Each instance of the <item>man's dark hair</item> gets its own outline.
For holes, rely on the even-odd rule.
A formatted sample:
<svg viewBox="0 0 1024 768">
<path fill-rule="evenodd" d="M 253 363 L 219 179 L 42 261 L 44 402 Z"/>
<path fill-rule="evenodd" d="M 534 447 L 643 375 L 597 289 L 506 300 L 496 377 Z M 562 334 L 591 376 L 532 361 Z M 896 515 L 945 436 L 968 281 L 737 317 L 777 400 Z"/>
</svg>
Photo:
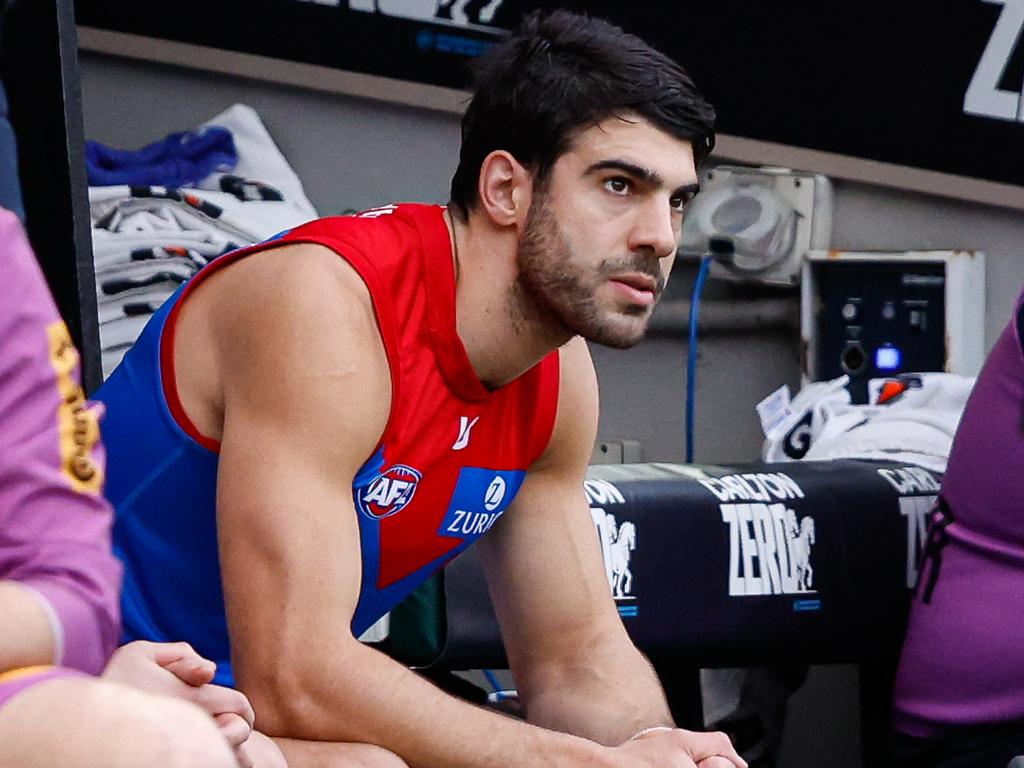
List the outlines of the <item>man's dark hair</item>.
<svg viewBox="0 0 1024 768">
<path fill-rule="evenodd" d="M 506 150 L 534 174 L 535 182 L 543 183 L 554 164 L 579 133 L 613 115 L 634 113 L 674 136 L 692 144 L 696 163 L 701 163 L 714 146 L 714 112 L 679 65 L 638 38 L 605 21 L 560 10 L 547 14 L 537 11 L 527 16 L 515 35 L 490 50 L 478 64 L 475 92 L 462 120 L 462 140 L 459 165 L 451 183 L 451 205 L 464 219 L 477 202 L 477 185 L 482 162 L 492 150 Z"/>
</svg>

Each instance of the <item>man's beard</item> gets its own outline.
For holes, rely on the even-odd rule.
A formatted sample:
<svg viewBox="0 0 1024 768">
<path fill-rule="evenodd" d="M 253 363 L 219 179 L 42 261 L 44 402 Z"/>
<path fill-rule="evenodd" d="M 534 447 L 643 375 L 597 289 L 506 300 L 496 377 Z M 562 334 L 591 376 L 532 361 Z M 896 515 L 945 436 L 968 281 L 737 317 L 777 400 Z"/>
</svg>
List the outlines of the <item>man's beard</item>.
<svg viewBox="0 0 1024 768">
<path fill-rule="evenodd" d="M 647 275 L 656 280 L 655 299 L 659 296 L 664 286 L 664 278 L 661 274 L 656 257 L 637 255 L 605 261 L 595 268 L 585 268 L 575 261 L 573 249 L 562 233 L 555 217 L 541 192 L 535 198 L 530 208 L 523 233 L 518 244 L 518 266 L 517 287 L 524 301 L 519 302 L 521 311 L 530 312 L 524 304 L 532 304 L 534 311 L 544 311 L 566 331 L 600 344 L 615 348 L 628 348 L 640 341 L 645 333 L 650 312 L 646 307 L 628 306 L 621 310 L 601 306 L 597 296 L 598 289 L 614 276 L 631 272 Z"/>
</svg>

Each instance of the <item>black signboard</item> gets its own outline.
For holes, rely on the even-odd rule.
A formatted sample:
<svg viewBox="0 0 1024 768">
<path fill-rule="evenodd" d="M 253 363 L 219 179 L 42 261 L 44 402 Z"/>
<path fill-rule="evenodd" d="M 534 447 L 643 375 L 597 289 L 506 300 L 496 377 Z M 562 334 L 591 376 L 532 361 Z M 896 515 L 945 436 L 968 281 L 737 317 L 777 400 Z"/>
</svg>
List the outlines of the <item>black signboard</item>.
<svg viewBox="0 0 1024 768">
<path fill-rule="evenodd" d="M 784 663 L 859 663 L 890 657 L 900 646 L 929 513 L 942 477 L 922 468 L 891 463 L 840 460 L 825 462 L 715 466 L 652 464 L 591 466 L 585 486 L 612 593 L 626 629 L 639 648 L 653 658 L 684 658 L 696 666 L 727 666 Z M 456 669 L 505 666 L 504 650 L 480 565 L 471 550 L 445 568 L 442 606 L 445 640 L 433 664 Z M 430 615 L 422 602 L 397 607 L 392 616 Z"/>
<path fill-rule="evenodd" d="M 851 3 L 763 2 L 719 0 L 715 2 L 629 3 L 604 0 L 559 3 L 518 0 L 177 0 L 163 4 L 133 0 L 78 0 L 77 19 L 83 25 L 460 89 L 469 85 L 469 62 L 534 7 L 567 7 L 606 17 L 647 39 L 683 64 L 717 108 L 721 133 L 1024 186 L 1024 0 L 952 0 L 942 3 L 896 0 Z"/>
</svg>

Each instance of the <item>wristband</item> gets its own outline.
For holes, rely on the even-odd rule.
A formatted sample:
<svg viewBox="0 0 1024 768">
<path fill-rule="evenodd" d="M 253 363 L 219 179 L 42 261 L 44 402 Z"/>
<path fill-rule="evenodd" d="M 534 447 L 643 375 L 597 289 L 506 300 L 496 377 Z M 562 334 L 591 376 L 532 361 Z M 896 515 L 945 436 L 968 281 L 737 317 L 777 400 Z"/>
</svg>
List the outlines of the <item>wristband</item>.
<svg viewBox="0 0 1024 768">
<path fill-rule="evenodd" d="M 651 733 L 661 731 L 673 731 L 677 729 L 670 726 L 660 725 L 645 728 L 632 735 L 626 742 L 631 742 Z"/>
</svg>

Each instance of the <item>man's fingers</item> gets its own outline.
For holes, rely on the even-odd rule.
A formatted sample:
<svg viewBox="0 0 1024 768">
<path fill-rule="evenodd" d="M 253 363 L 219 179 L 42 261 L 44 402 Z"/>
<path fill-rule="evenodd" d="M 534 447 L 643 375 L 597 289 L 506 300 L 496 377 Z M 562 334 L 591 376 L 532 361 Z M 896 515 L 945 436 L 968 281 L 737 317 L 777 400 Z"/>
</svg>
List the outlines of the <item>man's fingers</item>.
<svg viewBox="0 0 1024 768">
<path fill-rule="evenodd" d="M 737 764 L 727 758 L 716 756 L 697 762 L 698 768 L 736 768 Z M 744 767 L 747 764 L 743 763 Z"/>
<path fill-rule="evenodd" d="M 246 742 L 252 733 L 251 725 L 242 717 L 234 713 L 221 713 L 214 716 L 221 733 L 233 748 L 238 748 Z"/>
<path fill-rule="evenodd" d="M 155 661 L 162 666 L 186 658 L 202 659 L 188 643 L 184 642 L 174 642 L 172 643 L 147 643 L 149 649 Z"/>
<path fill-rule="evenodd" d="M 186 656 L 178 659 L 159 664 L 166 670 L 172 673 L 183 682 L 194 687 L 198 687 L 207 684 L 213 679 L 216 669 L 215 663 L 197 656 Z"/>
<path fill-rule="evenodd" d="M 251 738 L 246 742 L 245 749 L 256 768 L 290 768 L 280 748 L 275 741 L 254 729 Z"/>
<path fill-rule="evenodd" d="M 198 654 L 188 643 L 182 642 L 174 643 L 155 643 L 149 644 L 152 656 L 156 663 L 173 674 L 185 683 L 192 686 L 199 686 L 208 683 L 212 680 L 216 670 L 216 665 Z"/>
<path fill-rule="evenodd" d="M 237 690 L 215 685 L 204 685 L 196 691 L 191 700 L 211 715 L 234 714 L 242 718 L 251 729 L 255 722 L 255 715 L 252 707 L 246 696 Z"/>
<path fill-rule="evenodd" d="M 716 757 L 725 758 L 728 762 L 721 768 L 747 768 L 747 764 L 737 753 L 728 737 L 723 732 L 710 732 L 706 733 L 690 732 L 688 736 L 688 744 L 691 757 L 701 768 L 719 768 L 717 764 L 712 763 L 706 766 L 701 762 Z"/>
<path fill-rule="evenodd" d="M 248 741 L 252 733 L 251 724 L 238 714 L 232 713 L 222 713 L 214 716 L 221 733 L 233 749 L 236 760 L 240 768 L 254 768 L 255 763 L 248 748 Z"/>
</svg>

